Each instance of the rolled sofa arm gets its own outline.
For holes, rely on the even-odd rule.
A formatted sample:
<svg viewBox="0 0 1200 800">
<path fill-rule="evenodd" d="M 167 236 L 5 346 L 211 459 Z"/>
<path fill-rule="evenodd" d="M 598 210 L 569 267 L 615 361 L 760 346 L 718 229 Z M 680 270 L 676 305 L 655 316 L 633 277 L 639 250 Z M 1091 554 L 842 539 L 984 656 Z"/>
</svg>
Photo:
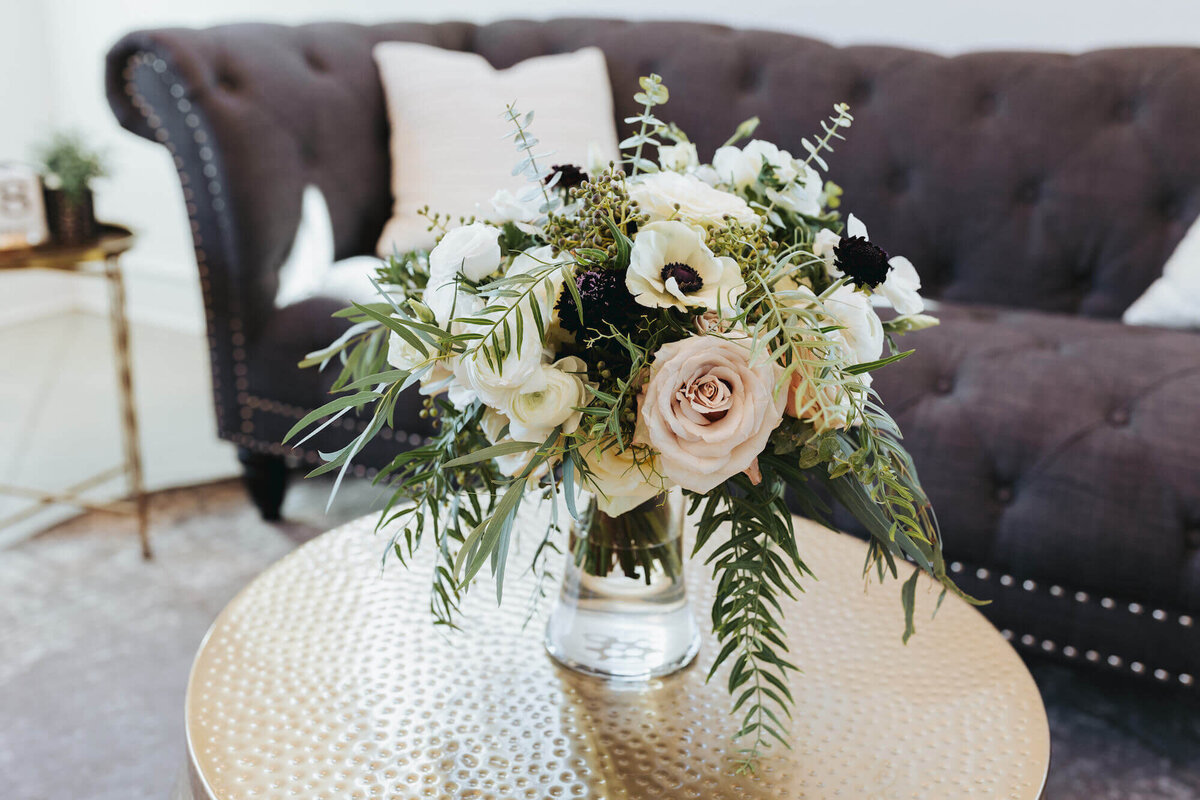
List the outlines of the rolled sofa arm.
<svg viewBox="0 0 1200 800">
<path fill-rule="evenodd" d="M 254 268 L 264 269 L 264 263 L 248 263 L 238 249 L 238 220 L 228 189 L 226 167 L 204 105 L 195 101 L 203 69 L 186 52 L 163 43 L 157 34 L 143 33 L 126 36 L 108 55 L 106 87 L 109 104 L 123 127 L 166 148 L 171 154 L 181 183 L 191 230 L 205 309 L 217 422 L 220 435 L 225 439 L 235 435 L 238 426 L 237 393 L 246 389 L 245 361 L 247 342 L 271 306 L 255 288 Z"/>
</svg>

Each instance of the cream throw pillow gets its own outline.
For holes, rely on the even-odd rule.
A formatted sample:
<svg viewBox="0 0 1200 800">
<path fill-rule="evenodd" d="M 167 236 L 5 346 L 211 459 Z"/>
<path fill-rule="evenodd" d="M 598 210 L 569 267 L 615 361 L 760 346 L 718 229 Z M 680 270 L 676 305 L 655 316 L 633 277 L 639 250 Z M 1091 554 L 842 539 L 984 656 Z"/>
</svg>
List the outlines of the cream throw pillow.
<svg viewBox="0 0 1200 800">
<path fill-rule="evenodd" d="M 435 237 L 417 211 L 428 204 L 430 211 L 457 217 L 491 213 L 490 199 L 499 188 L 519 191 L 527 185 L 524 177 L 511 174 L 520 157 L 510 135 L 512 124 L 502 117 L 507 103 L 515 103 L 519 113 L 536 112 L 529 131 L 539 142 L 535 149 L 541 167 L 565 163 L 586 166 L 589 144 L 595 145 L 604 161 L 618 157 L 611 88 L 603 52 L 591 46 L 572 53 L 531 58 L 504 70 L 495 70 L 482 56 L 419 44 L 394 42 L 377 44 L 373 52 L 381 75 L 391 128 L 393 215 L 385 227 L 376 251 L 381 255 L 433 246 Z"/>
<path fill-rule="evenodd" d="M 1124 313 L 1122 319 L 1127 324 L 1200 329 L 1200 219 L 1196 219 L 1166 263 L 1163 273 Z"/>
</svg>

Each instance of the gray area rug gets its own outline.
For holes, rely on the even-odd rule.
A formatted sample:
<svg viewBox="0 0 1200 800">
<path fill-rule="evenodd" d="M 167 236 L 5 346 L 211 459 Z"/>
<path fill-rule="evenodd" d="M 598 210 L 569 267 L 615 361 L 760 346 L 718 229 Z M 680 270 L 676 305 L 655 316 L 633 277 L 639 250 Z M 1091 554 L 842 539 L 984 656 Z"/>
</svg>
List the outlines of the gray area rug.
<svg viewBox="0 0 1200 800">
<path fill-rule="evenodd" d="M 289 523 L 263 524 L 236 481 L 157 494 L 152 505 L 157 560 L 147 564 L 139 558 L 133 530 L 125 520 L 88 514 L 15 547 L 0 551 L 0 796 L 8 800 L 162 800 L 167 797 L 183 759 L 182 710 L 188 671 L 196 648 L 212 620 L 235 593 L 265 567 L 319 532 L 360 514 L 375 498 L 374 490 L 360 483 L 349 487 L 330 516 L 323 515 L 328 484 L 314 482 L 294 485 L 284 511 Z M 1047 703 L 1054 745 L 1047 800 L 1177 800 L 1200 797 L 1200 702 L 1193 696 L 1041 661 L 1029 663 Z"/>
</svg>

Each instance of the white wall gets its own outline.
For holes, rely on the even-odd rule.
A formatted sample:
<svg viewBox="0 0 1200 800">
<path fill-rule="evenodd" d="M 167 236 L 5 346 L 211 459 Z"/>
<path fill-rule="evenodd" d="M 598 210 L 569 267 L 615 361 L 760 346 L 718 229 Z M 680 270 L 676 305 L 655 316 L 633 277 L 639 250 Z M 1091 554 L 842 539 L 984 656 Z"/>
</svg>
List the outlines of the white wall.
<svg viewBox="0 0 1200 800">
<path fill-rule="evenodd" d="M 0 115 L 0 159 L 26 156 L 29 144 L 44 137 L 52 125 L 78 128 L 109 154 L 115 176 L 98 186 L 98 213 L 102 218 L 129 223 L 142 235 L 141 243 L 128 260 L 132 314 L 143 320 L 200 331 L 203 317 L 183 204 L 175 174 L 164 149 L 119 130 L 103 96 L 103 55 L 119 36 L 130 29 L 171 25 L 199 26 L 249 20 L 292 23 L 331 19 L 367 22 L 398 19 L 487 21 L 506 17 L 603 16 L 642 19 L 692 19 L 803 33 L 839 43 L 891 43 L 949 53 L 980 49 L 1014 48 L 1076 51 L 1095 47 L 1134 44 L 1200 44 L 1200 0 L 1145 0 L 1135 5 L 1125 0 L 903 0 L 838 0 L 831 2 L 772 0 L 701 0 L 647 3 L 642 0 L 451 0 L 420 4 L 378 0 L 288 0 L 206 0 L 202 3 L 149 0 L 0 0 Z M 101 308 L 104 297 L 93 291 L 44 278 L 32 283 L 28 275 L 0 275 L 0 322 L 43 311 L 47 303 Z"/>
</svg>

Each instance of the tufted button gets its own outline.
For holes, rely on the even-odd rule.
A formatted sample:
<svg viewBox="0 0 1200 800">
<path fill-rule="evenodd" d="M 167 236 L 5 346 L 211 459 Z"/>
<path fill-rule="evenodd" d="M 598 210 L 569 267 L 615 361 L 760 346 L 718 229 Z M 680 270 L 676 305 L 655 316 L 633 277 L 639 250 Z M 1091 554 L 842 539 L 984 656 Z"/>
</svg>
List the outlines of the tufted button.
<svg viewBox="0 0 1200 800">
<path fill-rule="evenodd" d="M 1006 485 L 1000 485 L 995 491 L 995 499 L 1000 503 L 1006 505 L 1012 502 L 1014 495 L 1013 487 Z"/>
<path fill-rule="evenodd" d="M 1120 427 L 1128 424 L 1130 420 L 1130 412 L 1125 408 L 1115 408 L 1109 413 L 1108 418 L 1109 422 L 1114 426 Z"/>
<path fill-rule="evenodd" d="M 1016 198 L 1021 204 L 1031 205 L 1035 203 L 1040 199 L 1042 192 L 1042 180 L 1038 178 L 1034 178 L 1026 181 L 1017 188 L 1016 194 Z"/>
<path fill-rule="evenodd" d="M 861 105 L 869 100 L 874 91 L 874 84 L 870 79 L 863 77 L 855 81 L 850 88 L 848 94 L 850 101 L 853 105 Z"/>
<path fill-rule="evenodd" d="M 1162 196 L 1158 204 L 1160 213 L 1163 218 L 1169 221 L 1176 221 L 1182 217 L 1186 205 L 1183 198 L 1176 193 L 1172 192 L 1166 192 Z"/>
<path fill-rule="evenodd" d="M 217 79 L 217 83 L 220 88 L 228 92 L 238 91 L 239 83 L 235 75 L 229 72 L 221 72 Z"/>
<path fill-rule="evenodd" d="M 1185 536 L 1185 542 L 1188 548 L 1195 550 L 1200 550 L 1200 524 L 1193 526 L 1186 531 Z"/>
<path fill-rule="evenodd" d="M 999 98 L 996 92 L 991 90 L 984 90 L 978 97 L 976 103 L 976 113 L 980 116 L 990 116 L 996 113 L 999 105 Z"/>
<path fill-rule="evenodd" d="M 954 384 L 952 378 L 948 376 L 941 376 L 937 381 L 935 385 L 936 391 L 940 394 L 945 395 L 951 392 Z"/>
<path fill-rule="evenodd" d="M 762 83 L 764 78 L 764 72 L 761 65 L 753 65 L 744 69 L 739 80 L 739 87 L 744 92 L 749 92 L 756 91 Z"/>
<path fill-rule="evenodd" d="M 1135 120 L 1140 106 L 1139 100 L 1134 97 L 1130 97 L 1119 100 L 1114 106 L 1113 111 L 1113 117 L 1116 121 L 1127 123 Z"/>
<path fill-rule="evenodd" d="M 313 51 L 306 51 L 304 55 L 305 60 L 310 69 L 317 72 L 325 72 L 327 68 L 323 60 Z"/>
<path fill-rule="evenodd" d="M 890 172 L 887 179 L 887 186 L 892 192 L 897 194 L 905 192 L 909 186 L 910 182 L 910 173 L 908 169 L 903 167 L 895 167 Z"/>
</svg>

